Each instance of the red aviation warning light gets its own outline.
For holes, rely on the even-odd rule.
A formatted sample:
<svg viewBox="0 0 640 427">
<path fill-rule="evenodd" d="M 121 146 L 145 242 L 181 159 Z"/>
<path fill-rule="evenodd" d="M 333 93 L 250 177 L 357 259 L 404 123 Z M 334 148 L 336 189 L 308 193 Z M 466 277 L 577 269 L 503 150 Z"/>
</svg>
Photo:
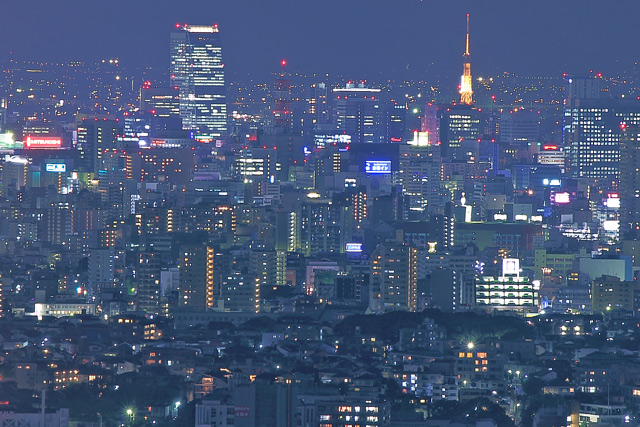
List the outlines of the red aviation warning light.
<svg viewBox="0 0 640 427">
<path fill-rule="evenodd" d="M 292 113 L 290 106 L 291 98 L 291 83 L 284 68 L 287 64 L 286 58 L 281 60 L 282 72 L 276 77 L 275 92 L 275 97 L 276 99 L 274 111 L 275 123 L 278 128 L 288 128 L 292 123 L 293 118 L 291 117 Z"/>
</svg>

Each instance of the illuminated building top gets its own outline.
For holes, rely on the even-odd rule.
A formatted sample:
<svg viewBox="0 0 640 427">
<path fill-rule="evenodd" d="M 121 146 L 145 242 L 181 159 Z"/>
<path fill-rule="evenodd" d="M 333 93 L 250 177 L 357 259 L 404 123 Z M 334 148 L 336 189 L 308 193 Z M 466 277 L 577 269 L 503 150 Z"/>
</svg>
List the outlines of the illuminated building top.
<svg viewBox="0 0 640 427">
<path fill-rule="evenodd" d="M 182 25 L 180 24 L 176 24 L 176 29 L 182 29 L 185 31 L 192 33 L 218 33 L 219 29 L 217 24 L 212 25 L 214 26 L 196 25 L 190 25 L 186 24 Z"/>
</svg>

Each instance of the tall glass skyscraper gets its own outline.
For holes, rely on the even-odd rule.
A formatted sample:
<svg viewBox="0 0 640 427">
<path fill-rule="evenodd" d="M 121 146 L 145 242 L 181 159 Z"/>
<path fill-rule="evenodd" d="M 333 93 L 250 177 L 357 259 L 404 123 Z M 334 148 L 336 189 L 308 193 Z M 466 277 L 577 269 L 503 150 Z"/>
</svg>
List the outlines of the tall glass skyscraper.
<svg viewBox="0 0 640 427">
<path fill-rule="evenodd" d="M 202 26 L 176 24 L 176 30 L 171 35 L 171 85 L 180 91 L 180 113 L 184 129 L 196 131 L 196 139 L 203 141 L 209 141 L 226 134 L 227 130 L 227 115 L 223 59 L 218 25 Z"/>
</svg>

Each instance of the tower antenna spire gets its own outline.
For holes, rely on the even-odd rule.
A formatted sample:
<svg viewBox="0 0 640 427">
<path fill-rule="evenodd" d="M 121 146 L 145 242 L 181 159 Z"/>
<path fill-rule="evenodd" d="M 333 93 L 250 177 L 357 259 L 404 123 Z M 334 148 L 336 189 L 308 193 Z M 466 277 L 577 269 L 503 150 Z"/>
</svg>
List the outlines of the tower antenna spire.
<svg viewBox="0 0 640 427">
<path fill-rule="evenodd" d="M 464 105 L 472 105 L 473 101 L 472 79 L 470 66 L 471 66 L 469 58 L 470 57 L 469 46 L 469 20 L 471 14 L 467 13 L 466 18 L 467 29 L 466 36 L 466 49 L 463 55 L 464 60 L 463 67 L 463 73 L 461 77 L 460 92 L 460 103 Z"/>
<path fill-rule="evenodd" d="M 469 56 L 470 55 L 469 48 L 469 23 L 470 15 L 471 14 L 467 13 L 466 18 L 467 18 L 466 27 L 466 47 L 465 56 Z"/>
</svg>

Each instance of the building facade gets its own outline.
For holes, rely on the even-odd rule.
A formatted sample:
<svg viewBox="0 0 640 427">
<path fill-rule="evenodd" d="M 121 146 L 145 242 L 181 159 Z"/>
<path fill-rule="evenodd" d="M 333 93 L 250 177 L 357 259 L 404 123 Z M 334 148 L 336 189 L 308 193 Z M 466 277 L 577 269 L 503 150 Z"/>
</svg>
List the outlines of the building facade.
<svg viewBox="0 0 640 427">
<path fill-rule="evenodd" d="M 186 246 L 181 249 L 179 265 L 180 279 L 178 294 L 179 296 L 178 307 L 183 310 L 202 311 L 214 307 L 214 248 L 204 246 Z"/>
<path fill-rule="evenodd" d="M 171 76 L 171 87 L 177 87 L 180 93 L 180 115 L 182 119 L 184 129 L 192 130 L 197 132 L 196 139 L 203 141 L 210 141 L 225 135 L 227 131 L 227 114 L 224 69 L 219 29 L 217 25 L 210 26 L 198 25 L 176 24 L 176 29 L 171 35 L 171 64 L 170 68 Z"/>
<path fill-rule="evenodd" d="M 398 310 L 417 311 L 417 249 L 401 244 L 379 244 L 372 255 L 372 263 L 370 281 L 371 290 L 369 310 L 377 313 Z"/>
</svg>

